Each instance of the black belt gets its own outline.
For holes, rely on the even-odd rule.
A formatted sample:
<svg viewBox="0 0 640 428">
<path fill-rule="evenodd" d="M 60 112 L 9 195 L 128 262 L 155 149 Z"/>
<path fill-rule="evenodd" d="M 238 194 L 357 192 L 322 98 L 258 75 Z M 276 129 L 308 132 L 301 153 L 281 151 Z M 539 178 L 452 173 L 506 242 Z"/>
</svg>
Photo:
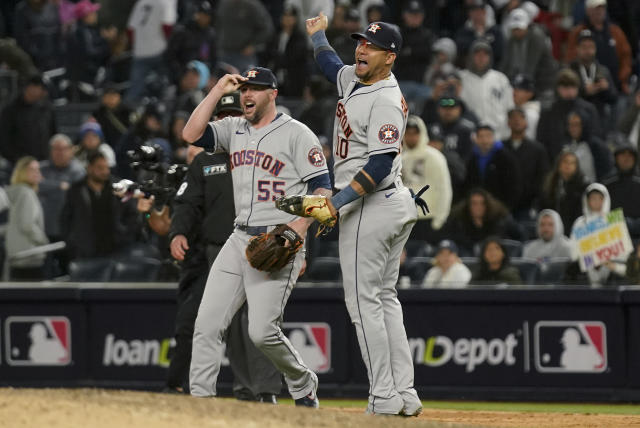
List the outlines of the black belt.
<svg viewBox="0 0 640 428">
<path fill-rule="evenodd" d="M 235 225 L 235 228 L 244 232 L 248 234 L 249 235 L 254 236 L 258 235 L 262 233 L 267 233 L 267 230 L 269 226 L 255 226 L 239 225 Z"/>
</svg>

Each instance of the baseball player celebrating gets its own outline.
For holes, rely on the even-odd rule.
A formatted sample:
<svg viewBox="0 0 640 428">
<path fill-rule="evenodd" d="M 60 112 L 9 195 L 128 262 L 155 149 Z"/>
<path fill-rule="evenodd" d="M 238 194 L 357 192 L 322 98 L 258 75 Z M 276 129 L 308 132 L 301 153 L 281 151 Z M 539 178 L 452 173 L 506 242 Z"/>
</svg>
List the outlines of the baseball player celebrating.
<svg viewBox="0 0 640 428">
<path fill-rule="evenodd" d="M 355 328 L 370 383 L 368 413 L 415 416 L 421 412 L 422 406 L 413 385 L 414 377 L 413 364 L 403 323 L 402 309 L 395 288 L 398 276 L 400 255 L 417 218 L 416 203 L 424 204 L 422 200 L 414 198 L 411 191 L 403 186 L 399 176 L 401 167 L 399 152 L 407 120 L 407 107 L 391 69 L 403 41 L 396 26 L 382 22 L 371 23 L 363 33 L 351 34 L 358 42 L 355 52 L 355 65 L 345 66 L 328 43 L 324 31 L 328 27 L 327 16 L 321 15 L 306 21 L 306 28 L 313 41 L 316 60 L 326 77 L 337 86 L 339 97 L 334 128 L 335 187 L 341 190 L 330 199 L 313 196 L 286 197 L 277 201 L 277 206 L 287 212 L 314 217 L 328 226 L 335 221 L 336 209 L 340 213 L 339 246 L 346 305 Z"/>
<path fill-rule="evenodd" d="M 183 138 L 212 152 L 219 147 L 230 154 L 236 214 L 234 231 L 222 248 L 211 269 L 195 323 L 190 378 L 191 395 L 201 397 L 216 396 L 215 386 L 222 358 L 222 337 L 233 316 L 246 299 L 248 306 L 249 337 L 283 374 L 290 393 L 298 406 L 319 407 L 316 392 L 318 384 L 317 376 L 307 367 L 280 328 L 284 308 L 304 260 L 304 255 L 300 248 L 312 218 L 299 218 L 276 209 L 273 202 L 279 196 L 310 193 L 330 195 L 330 182 L 325 160 L 318 139 L 306 126 L 287 115 L 276 112 L 277 82 L 272 72 L 266 68 L 256 67 L 241 74 L 224 75 L 193 112 L 183 131 Z M 216 105 L 223 95 L 239 89 L 245 117 L 230 117 L 214 122 L 209 121 Z"/>
</svg>

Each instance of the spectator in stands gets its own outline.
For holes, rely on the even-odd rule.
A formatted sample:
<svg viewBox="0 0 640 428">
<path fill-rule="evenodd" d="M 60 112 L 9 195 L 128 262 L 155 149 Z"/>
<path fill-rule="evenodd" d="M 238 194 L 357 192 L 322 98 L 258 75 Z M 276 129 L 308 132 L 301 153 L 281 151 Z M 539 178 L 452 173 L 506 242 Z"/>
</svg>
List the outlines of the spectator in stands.
<svg viewBox="0 0 640 428">
<path fill-rule="evenodd" d="M 79 143 L 75 150 L 75 157 L 82 167 L 82 168 L 86 168 L 90 154 L 97 152 L 102 153 L 107 161 L 110 168 L 113 168 L 116 164 L 116 159 L 114 151 L 108 144 L 104 143 L 104 137 L 100 125 L 96 122 L 92 121 L 88 121 L 81 125 L 78 133 Z"/>
<path fill-rule="evenodd" d="M 431 122 L 431 125 L 438 128 L 440 133 L 444 135 L 445 151 L 455 151 L 465 163 L 472 155 L 473 144 L 472 135 L 475 129 L 475 123 L 464 117 L 463 113 L 465 109 L 464 103 L 458 98 L 454 96 L 443 96 L 438 100 L 437 107 L 437 117 L 435 121 Z"/>
<path fill-rule="evenodd" d="M 625 35 L 619 26 L 611 23 L 607 17 L 607 0 L 586 0 L 586 17 L 585 22 L 574 27 L 568 37 L 565 61 L 570 62 L 576 59 L 579 34 L 582 30 L 588 29 L 592 32 L 597 51 L 596 56 L 598 61 L 609 70 L 618 90 L 622 90 L 625 94 L 629 94 L 629 78 L 631 74 L 632 58 L 631 48 Z"/>
<path fill-rule="evenodd" d="M 576 53 L 576 59 L 571 65 L 571 69 L 575 71 L 580 78 L 580 96 L 595 106 L 601 118 L 604 119 L 608 117 L 606 106 L 614 107 L 617 101 L 618 94 L 615 84 L 609 71 L 605 66 L 599 63 L 596 57 L 596 53 L 597 45 L 591 30 L 585 29 L 579 33 L 577 42 Z"/>
<path fill-rule="evenodd" d="M 529 219 L 534 217 L 535 209 L 538 205 L 544 179 L 550 168 L 548 158 L 544 147 L 538 142 L 526 137 L 527 123 L 526 112 L 522 109 L 517 107 L 509 112 L 509 127 L 511 131 L 511 137 L 503 142 L 506 150 L 512 153 L 517 162 L 517 168 L 520 172 L 522 189 L 520 197 L 514 206 L 514 216 L 518 219 Z"/>
<path fill-rule="evenodd" d="M 630 285 L 640 285 L 640 244 L 637 244 L 634 251 L 628 256 L 626 264 L 626 272 L 625 277 Z"/>
<path fill-rule="evenodd" d="M 462 81 L 459 73 L 452 68 L 447 67 L 448 70 L 443 69 L 437 75 L 433 76 L 435 82 L 430 97 L 425 103 L 420 114 L 425 123 L 429 125 L 439 121 L 439 114 L 440 100 L 443 98 L 455 98 L 457 104 L 461 106 L 460 114 L 455 118 L 461 117 L 465 119 L 475 127 L 478 120 L 475 114 L 470 110 L 460 98 L 460 94 L 462 90 Z"/>
<path fill-rule="evenodd" d="M 190 113 L 182 111 L 177 111 L 173 116 L 169 127 L 170 133 L 169 140 L 173 153 L 173 158 L 172 162 L 179 163 L 186 163 L 187 157 L 187 150 L 189 145 L 182 137 L 182 132 L 190 115 Z"/>
<path fill-rule="evenodd" d="M 587 185 L 580 167 L 578 159 L 575 153 L 569 150 L 563 150 L 556 159 L 554 169 L 546 176 L 541 199 L 540 208 L 545 208 L 552 209 L 558 212 L 562 220 L 565 231 L 569 229 L 575 220 L 580 216 L 582 211 L 581 206 L 582 195 Z"/>
<path fill-rule="evenodd" d="M 96 111 L 92 114 L 100 126 L 104 135 L 104 141 L 113 148 L 116 147 L 121 138 L 127 131 L 131 123 L 131 118 L 132 112 L 122 101 L 120 93 L 117 87 L 114 83 L 109 82 L 105 85 L 100 105 Z"/>
<path fill-rule="evenodd" d="M 333 125 L 335 110 L 335 86 L 330 84 L 327 80 L 322 77 L 316 75 L 310 77 L 303 92 L 303 107 L 299 117 L 299 120 L 306 125 L 319 137 L 323 137 L 327 140 L 332 141 Z"/>
<path fill-rule="evenodd" d="M 343 27 L 335 28 L 329 28 L 327 32 L 327 37 L 330 43 L 344 64 L 350 64 L 354 62 L 354 50 L 357 42 L 350 36 L 352 33 L 360 31 L 361 27 L 360 21 L 361 17 L 357 8 L 349 8 L 346 13 Z"/>
<path fill-rule="evenodd" d="M 45 230 L 43 209 L 37 196 L 38 186 L 42 179 L 38 162 L 33 156 L 21 157 L 17 162 L 11 178 L 11 185 L 6 189 L 10 204 L 9 218 L 7 228 L 5 246 L 10 269 L 10 278 L 16 280 L 39 280 L 44 279 L 45 275 L 44 267 L 46 254 L 39 254 L 27 257 L 22 257 L 12 260 L 19 252 L 31 249 L 48 243 Z"/>
<path fill-rule="evenodd" d="M 447 150 L 445 147 L 445 137 L 439 125 L 435 124 L 430 127 L 428 131 L 429 143 L 428 141 L 429 146 L 435 148 L 444 155 L 447 163 L 447 168 L 450 174 L 450 178 L 453 196 L 452 201 L 456 202 L 462 197 L 462 190 L 466 174 L 466 168 L 465 163 L 457 152 L 452 150 Z"/>
<path fill-rule="evenodd" d="M 38 73 L 38 71 L 29 55 L 16 43 L 15 39 L 8 38 L 2 39 L 0 37 L 0 68 L 12 70 L 16 71 L 18 74 L 18 79 L 23 80 Z M 1 101 L 0 105 L 4 104 L 7 100 Z"/>
<path fill-rule="evenodd" d="M 450 240 L 444 240 L 439 243 L 434 260 L 433 267 L 428 271 L 421 288 L 463 288 L 468 284 L 472 276 L 470 270 L 463 264 L 458 256 L 458 250 L 456 244 Z"/>
<path fill-rule="evenodd" d="M 259 0 L 221 0 L 218 4 L 215 26 L 218 32 L 218 45 L 219 59 L 243 71 L 252 66 L 258 65 L 258 59 L 257 54 L 264 49 L 266 43 L 274 34 L 274 25 L 268 12 Z"/>
<path fill-rule="evenodd" d="M 512 88 L 508 79 L 503 73 L 492 68 L 492 49 L 490 44 L 482 40 L 477 40 L 472 44 L 469 56 L 469 68 L 461 71 L 462 87 L 460 97 L 478 118 L 480 122 L 488 123 L 494 129 L 498 139 L 508 138 L 509 130 L 507 126 L 507 113 L 514 107 Z"/>
<path fill-rule="evenodd" d="M 472 283 L 479 283 L 487 285 L 496 285 L 501 284 L 518 285 L 523 284 L 518 269 L 510 264 L 508 253 L 497 237 L 489 237 L 482 243 L 480 254 L 480 262 L 478 270 L 472 276 Z"/>
<path fill-rule="evenodd" d="M 425 73 L 423 80 L 427 86 L 432 87 L 436 85 L 436 77 L 437 77 L 443 74 L 449 74 L 456 71 L 455 63 L 457 56 L 457 48 L 454 41 L 452 39 L 444 37 L 437 40 L 433 45 L 431 49 L 432 55 L 432 59 Z"/>
<path fill-rule="evenodd" d="M 431 47 L 434 41 L 434 37 L 431 31 L 424 26 L 425 12 L 422 2 L 418 0 L 409 0 L 402 9 L 401 24 L 402 46 L 395 63 L 394 74 L 399 83 L 401 89 L 409 104 L 422 106 L 430 94 L 430 88 L 423 84 L 423 79 L 431 58 Z"/>
<path fill-rule="evenodd" d="M 599 174 L 597 174 L 594 151 L 590 148 L 604 143 L 589 136 L 583 117 L 577 112 L 570 112 L 567 118 L 567 128 L 565 135 L 563 148 L 566 148 L 574 152 L 578 158 L 581 169 L 587 182 L 594 182 Z"/>
<path fill-rule="evenodd" d="M 150 75 L 155 75 L 158 80 L 164 76 L 164 64 L 163 55 L 167 47 L 167 42 L 177 18 L 176 0 L 137 0 L 131 12 L 127 26 L 131 41 L 133 55 L 130 76 L 130 85 L 125 97 L 128 103 L 136 104 L 146 92 Z"/>
<path fill-rule="evenodd" d="M 517 159 L 512 152 L 504 148 L 504 144 L 496 139 L 492 127 L 487 124 L 482 124 L 475 130 L 473 153 L 467 163 L 467 173 L 464 186 L 465 192 L 477 187 L 482 187 L 509 208 L 515 208 L 519 203 L 523 188 L 522 177 Z"/>
<path fill-rule="evenodd" d="M 87 173 L 86 178 L 72 185 L 68 192 L 60 219 L 62 232 L 67 245 L 70 259 L 83 258 L 108 257 L 125 249 L 127 245 L 131 244 L 137 236 L 140 229 L 135 201 L 131 200 L 124 203 L 113 194 L 110 176 L 110 170 L 107 160 L 101 152 L 94 152 L 88 158 Z"/>
<path fill-rule="evenodd" d="M 299 18 L 299 10 L 290 6 L 285 8 L 280 21 L 280 31 L 273 36 L 267 48 L 262 63 L 272 70 L 280 83 L 278 90 L 279 95 L 293 97 L 301 97 L 309 75 L 308 59 L 309 55 L 307 43 L 308 37 L 300 28 L 298 24 Z"/>
<path fill-rule="evenodd" d="M 85 170 L 78 160 L 73 157 L 73 145 L 71 140 L 66 134 L 55 134 L 50 141 L 50 159 L 40 162 L 40 168 L 43 178 L 39 187 L 39 196 L 45 215 L 45 230 L 49 240 L 53 242 L 61 240 L 61 233 L 59 219 L 63 206 L 66 193 L 70 186 L 84 177 Z"/>
<path fill-rule="evenodd" d="M 540 118 L 541 104 L 539 100 L 535 99 L 535 87 L 532 79 L 525 74 L 518 74 L 513 78 L 512 82 L 514 103 L 516 108 L 522 109 L 525 113 L 527 125 L 527 128 L 525 132 L 526 137 L 531 140 L 536 140 L 538 123 Z"/>
<path fill-rule="evenodd" d="M 463 27 L 458 30 L 455 36 L 459 57 L 459 66 L 464 67 L 464 62 L 471 51 L 473 51 L 473 43 L 481 39 L 489 44 L 496 64 L 500 64 L 503 50 L 503 36 L 500 28 L 489 21 L 487 14 L 487 4 L 486 0 L 466 0 L 465 3 L 468 13 L 468 18 Z"/>
<path fill-rule="evenodd" d="M 192 60 L 187 66 L 179 83 L 179 89 L 175 103 L 174 111 L 185 111 L 190 114 L 204 98 L 207 93 L 207 88 L 210 77 L 210 71 L 206 64 L 196 60 Z"/>
<path fill-rule="evenodd" d="M 559 214 L 555 211 L 550 209 L 544 209 L 539 214 L 537 220 L 537 233 L 538 239 L 529 242 L 524 245 L 522 257 L 525 258 L 534 259 L 540 262 L 547 262 L 555 258 L 570 258 L 572 253 L 572 243 L 564 234 L 564 229 L 562 221 Z"/>
<path fill-rule="evenodd" d="M 607 215 L 610 211 L 610 199 L 609 194 L 605 186 L 599 183 L 592 183 L 586 189 L 583 194 L 582 203 L 583 215 L 578 218 L 573 224 L 570 237 L 574 242 L 574 253 L 572 259 L 578 260 L 577 241 L 576 231 L 586 226 L 588 222 Z M 624 277 L 626 272 L 626 256 L 623 258 L 614 258 L 597 267 L 592 266 L 588 267 L 586 271 L 590 284 L 595 287 L 605 285 L 608 281 L 612 280 L 616 277 Z"/>
<path fill-rule="evenodd" d="M 53 108 L 47 100 L 47 93 L 41 76 L 33 76 L 27 80 L 20 96 L 8 104 L 4 109 L 0 118 L 0 153 L 9 161 L 13 163 L 19 158 L 26 155 L 32 156 L 39 160 L 45 160 L 48 156 L 48 141 L 51 136 L 56 133 L 56 126 Z"/>
<path fill-rule="evenodd" d="M 638 88 L 633 99 L 626 111 L 619 120 L 617 126 L 619 131 L 623 133 L 630 143 L 637 149 L 640 145 L 640 90 Z"/>
<path fill-rule="evenodd" d="M 57 6 L 52 2 L 45 0 L 23 0 L 16 6 L 14 18 L 14 36 L 18 43 L 31 57 L 38 68 L 42 71 L 50 70 L 58 67 L 62 64 L 63 54 L 61 35 L 61 26 Z"/>
<path fill-rule="evenodd" d="M 184 73 L 188 63 L 194 59 L 203 63 L 210 69 L 214 69 L 216 62 L 216 32 L 212 25 L 213 21 L 213 14 L 214 10 L 212 4 L 207 0 L 198 1 L 197 7 L 191 18 L 186 24 L 176 26 L 170 37 L 165 55 L 169 70 L 171 80 L 176 83 Z"/>
<path fill-rule="evenodd" d="M 513 219 L 505 206 L 483 189 L 474 189 L 466 196 L 464 200 L 458 203 L 452 210 L 444 230 L 444 235 L 449 237 L 456 242 L 462 255 L 474 255 L 474 246 L 489 236 L 493 235 L 518 240 L 523 240 L 524 236 L 521 229 Z"/>
<path fill-rule="evenodd" d="M 446 159 L 440 151 L 429 146 L 426 126 L 418 116 L 409 115 L 403 142 L 403 149 L 401 153 L 402 161 L 402 177 L 404 185 L 417 192 L 425 186 L 430 185 L 429 190 L 422 196 L 430 208 L 430 212 L 425 214 L 418 208 L 418 220 L 412 230 L 410 238 L 433 242 L 438 242 L 435 235 L 442 227 L 446 221 L 450 211 L 452 198 L 452 188 Z"/>
<path fill-rule="evenodd" d="M 74 14 L 77 19 L 75 29 L 67 39 L 68 43 L 67 70 L 70 79 L 73 85 L 73 100 L 93 100 L 95 96 L 95 90 L 94 86 L 97 76 L 98 70 L 106 64 L 111 52 L 108 43 L 98 25 L 98 11 L 101 5 L 93 3 L 89 0 L 82 0 L 74 6 Z"/>
<path fill-rule="evenodd" d="M 563 69 L 557 74 L 556 87 L 557 97 L 550 107 L 543 109 L 538 126 L 537 134 L 537 138 L 545 147 L 550 159 L 555 159 L 562 149 L 563 143 L 562 135 L 564 135 L 568 116 L 572 111 L 578 112 L 584 119 L 584 123 L 588 124 L 588 131 L 590 135 L 602 137 L 602 129 L 597 111 L 593 105 L 579 97 L 579 92 L 580 80 L 578 75 L 573 71 L 569 69 Z"/>
<path fill-rule="evenodd" d="M 630 234 L 634 237 L 640 236 L 640 202 L 635 195 L 640 195 L 640 175 L 638 171 L 638 153 L 636 148 L 627 144 L 617 148 L 615 152 L 615 173 L 603 180 L 603 184 L 606 186 L 611 198 L 611 209 L 622 208 L 626 219 Z"/>
<path fill-rule="evenodd" d="M 551 92 L 553 88 L 553 78 L 556 67 L 555 61 L 552 56 L 548 38 L 543 29 L 536 24 L 531 23 L 530 18 L 526 11 L 521 8 L 517 8 L 510 12 L 507 24 L 511 34 L 506 44 L 504 54 L 499 69 L 510 79 L 514 79 L 519 73 L 527 73 L 532 76 L 539 94 Z"/>
</svg>

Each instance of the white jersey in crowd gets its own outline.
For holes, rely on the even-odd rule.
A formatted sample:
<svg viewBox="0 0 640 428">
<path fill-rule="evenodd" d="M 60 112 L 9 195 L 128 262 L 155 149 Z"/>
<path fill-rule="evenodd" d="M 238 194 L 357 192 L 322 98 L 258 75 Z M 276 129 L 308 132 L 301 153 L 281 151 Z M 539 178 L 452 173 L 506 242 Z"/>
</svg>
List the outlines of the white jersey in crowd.
<svg viewBox="0 0 640 428">
<path fill-rule="evenodd" d="M 297 216 L 286 213 L 275 208 L 274 202 L 279 196 L 307 194 L 307 181 L 315 177 L 328 173 L 326 162 L 318 139 L 308 127 L 285 114 L 280 114 L 270 124 L 259 129 L 254 129 L 246 119 L 239 117 L 231 117 L 208 123 L 213 131 L 216 148 L 220 147 L 229 154 L 233 184 L 237 225 L 256 226 L 268 226 L 286 223 L 295 220 Z"/>
<path fill-rule="evenodd" d="M 172 26 L 176 23 L 177 17 L 177 0 L 138 0 L 134 6 L 131 12 L 128 23 L 128 28 L 134 31 L 133 50 L 133 56 L 139 58 L 156 56 L 162 54 L 168 45 L 163 30 L 163 25 L 168 25 Z"/>
<path fill-rule="evenodd" d="M 357 172 L 361 170 L 372 155 L 394 152 L 399 152 L 407 121 L 408 108 L 393 74 L 369 86 L 361 87 L 354 93 L 354 88 L 359 81 L 355 74 L 355 66 L 349 65 L 341 68 L 337 75 L 337 86 L 339 97 L 334 128 L 334 156 L 335 188 L 340 189 L 347 187 Z M 382 189 L 395 182 L 401 171 L 401 157 L 395 156 L 390 174 L 379 183 L 378 188 Z"/>
</svg>

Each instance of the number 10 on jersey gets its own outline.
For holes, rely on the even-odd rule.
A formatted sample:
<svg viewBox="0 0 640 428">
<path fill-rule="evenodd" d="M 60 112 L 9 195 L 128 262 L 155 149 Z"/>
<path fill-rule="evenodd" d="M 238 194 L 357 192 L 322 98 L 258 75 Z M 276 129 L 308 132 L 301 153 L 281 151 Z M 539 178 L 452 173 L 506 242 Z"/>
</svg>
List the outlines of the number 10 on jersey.
<svg viewBox="0 0 640 428">
<path fill-rule="evenodd" d="M 342 158 L 340 159 L 344 159 L 347 157 L 348 153 L 348 145 L 349 143 L 348 139 L 342 137 L 338 137 L 338 141 L 336 145 L 335 152 L 336 156 Z"/>
</svg>

